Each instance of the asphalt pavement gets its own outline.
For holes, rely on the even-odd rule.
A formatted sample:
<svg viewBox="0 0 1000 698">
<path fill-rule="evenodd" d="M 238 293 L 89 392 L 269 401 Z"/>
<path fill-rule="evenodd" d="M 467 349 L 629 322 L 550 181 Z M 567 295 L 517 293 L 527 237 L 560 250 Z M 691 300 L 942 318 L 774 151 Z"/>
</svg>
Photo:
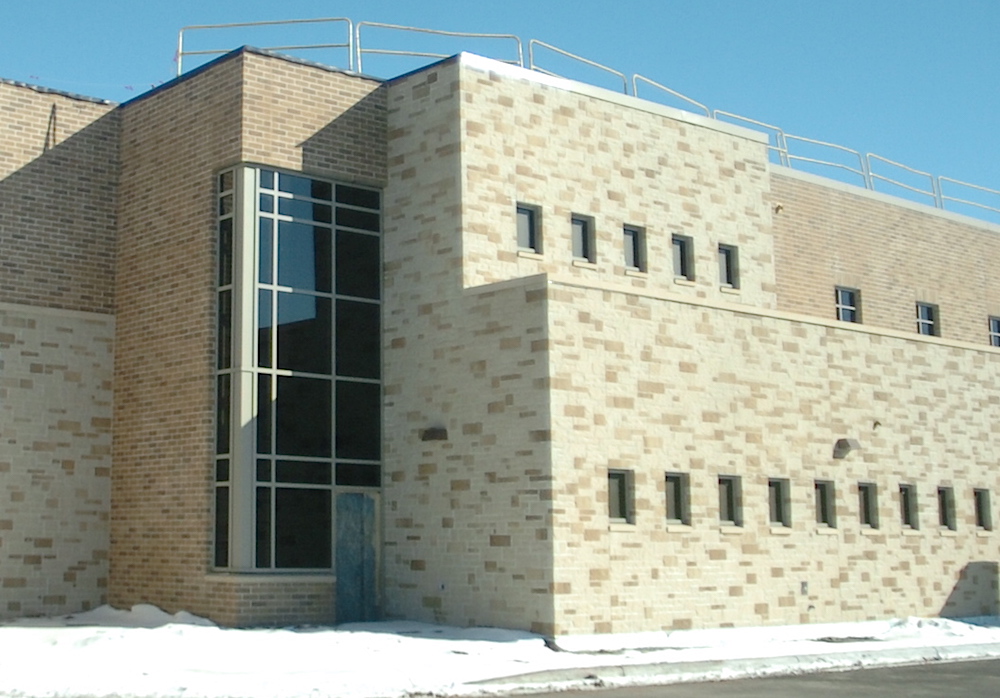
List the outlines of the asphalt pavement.
<svg viewBox="0 0 1000 698">
<path fill-rule="evenodd" d="M 992 659 L 963 662 L 933 662 L 916 665 L 817 673 L 805 675 L 635 687 L 601 690 L 600 681 L 595 681 L 588 690 L 547 694 L 535 694 L 535 698 L 568 698 L 573 695 L 582 698 L 777 698 L 831 698 L 885 696 L 912 698 L 929 698 L 954 697 L 971 698 L 1000 696 L 1000 660 Z"/>
</svg>

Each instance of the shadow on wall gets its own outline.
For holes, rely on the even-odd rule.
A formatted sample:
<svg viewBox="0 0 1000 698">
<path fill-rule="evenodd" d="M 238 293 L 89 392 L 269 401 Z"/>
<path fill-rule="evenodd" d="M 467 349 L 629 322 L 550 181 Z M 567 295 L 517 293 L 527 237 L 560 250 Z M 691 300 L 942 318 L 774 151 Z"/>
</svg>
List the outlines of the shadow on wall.
<svg viewBox="0 0 1000 698">
<path fill-rule="evenodd" d="M 961 572 L 958 580 L 941 610 L 939 616 L 946 618 L 958 618 L 989 615 L 1000 615 L 1000 566 L 997 562 L 977 561 L 968 563 Z"/>
</svg>

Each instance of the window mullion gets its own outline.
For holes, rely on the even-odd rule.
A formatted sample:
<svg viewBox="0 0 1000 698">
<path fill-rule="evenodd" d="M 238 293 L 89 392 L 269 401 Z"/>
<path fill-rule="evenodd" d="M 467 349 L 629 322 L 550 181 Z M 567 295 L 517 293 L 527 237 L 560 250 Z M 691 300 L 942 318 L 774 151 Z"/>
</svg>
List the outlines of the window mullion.
<svg viewBox="0 0 1000 698">
<path fill-rule="evenodd" d="M 256 210 L 256 171 L 250 168 L 241 168 L 236 171 L 236 200 L 234 230 L 233 318 L 234 401 L 231 478 L 232 486 L 232 510 L 231 563 L 234 569 L 253 569 L 254 541 L 254 489 L 255 479 L 254 457 L 256 448 L 255 397 L 256 383 L 254 370 L 254 339 L 256 335 L 256 297 L 255 286 L 257 265 L 256 236 L 257 219 Z"/>
</svg>

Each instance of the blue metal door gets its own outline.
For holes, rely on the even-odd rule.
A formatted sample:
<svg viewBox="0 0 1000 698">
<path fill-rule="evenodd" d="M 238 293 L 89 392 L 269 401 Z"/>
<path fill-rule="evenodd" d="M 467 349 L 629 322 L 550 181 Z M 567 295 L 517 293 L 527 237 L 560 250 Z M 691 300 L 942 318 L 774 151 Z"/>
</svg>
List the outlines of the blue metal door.
<svg viewBox="0 0 1000 698">
<path fill-rule="evenodd" d="M 336 524 L 336 617 L 338 623 L 370 621 L 377 620 L 376 542 L 376 503 L 373 496 L 359 492 L 337 493 Z"/>
</svg>

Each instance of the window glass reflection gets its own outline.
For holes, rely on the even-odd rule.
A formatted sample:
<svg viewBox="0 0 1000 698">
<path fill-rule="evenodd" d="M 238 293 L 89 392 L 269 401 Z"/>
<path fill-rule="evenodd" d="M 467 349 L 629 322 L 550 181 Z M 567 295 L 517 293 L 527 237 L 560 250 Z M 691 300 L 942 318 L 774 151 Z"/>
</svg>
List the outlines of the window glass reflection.
<svg viewBox="0 0 1000 698">
<path fill-rule="evenodd" d="M 330 229 L 318 226 L 282 221 L 278 225 L 278 284 L 295 288 L 327 292 L 331 291 L 331 254 Z"/>
</svg>

